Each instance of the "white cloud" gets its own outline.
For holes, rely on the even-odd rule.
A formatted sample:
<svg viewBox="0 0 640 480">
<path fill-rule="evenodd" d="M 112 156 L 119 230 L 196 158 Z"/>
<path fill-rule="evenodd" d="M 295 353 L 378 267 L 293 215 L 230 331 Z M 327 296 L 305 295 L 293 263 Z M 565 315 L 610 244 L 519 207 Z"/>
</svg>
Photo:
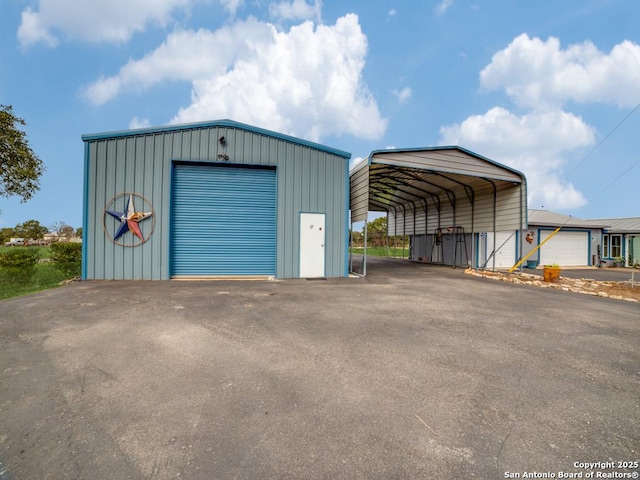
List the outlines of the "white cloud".
<svg viewBox="0 0 640 480">
<path fill-rule="evenodd" d="M 227 11 L 233 15 L 235 15 L 235 14 L 239 8 L 244 2 L 243 0 L 220 0 L 220 2 L 224 7 Z"/>
<path fill-rule="evenodd" d="M 562 50 L 558 38 L 551 37 L 546 41 L 523 34 L 514 39 L 507 47 L 494 55 L 491 62 L 480 74 L 481 85 L 488 90 L 503 89 L 518 105 L 529 108 L 556 108 L 569 101 L 584 103 L 606 103 L 623 107 L 636 106 L 640 101 L 640 45 L 626 40 L 614 46 L 609 54 L 602 53 L 590 42 L 571 45 Z"/>
<path fill-rule="evenodd" d="M 411 98 L 412 92 L 411 88 L 407 87 L 406 87 L 399 91 L 395 89 L 391 91 L 397 99 L 400 104 L 403 104 Z"/>
<path fill-rule="evenodd" d="M 97 0 L 87 1 L 65 0 L 38 0 L 38 10 L 27 7 L 22 13 L 22 21 L 17 34 L 20 44 L 24 47 L 41 41 L 52 47 L 59 43 L 59 36 L 93 42 L 126 42 L 137 32 L 143 31 L 150 24 L 164 26 L 168 24 L 174 11 L 187 8 L 199 0 Z"/>
<path fill-rule="evenodd" d="M 562 50 L 559 40 L 552 37 L 546 41 L 523 34 L 514 39 L 508 46 L 494 55 L 490 64 L 480 72 L 481 86 L 487 90 L 502 90 L 524 113 L 517 115 L 505 108 L 496 107 L 481 115 L 473 115 L 458 124 L 441 128 L 440 132 L 442 144 L 458 144 L 479 152 L 497 161 L 522 171 L 528 178 L 529 203 L 533 207 L 543 206 L 553 209 L 578 208 L 586 203 L 586 199 L 563 175 L 568 159 L 581 153 L 596 141 L 596 131 L 581 118 L 564 110 L 569 102 L 610 104 L 622 107 L 636 106 L 640 101 L 640 46 L 630 41 L 624 41 L 613 47 L 609 54 L 602 53 L 592 42 L 571 45 Z"/>
<path fill-rule="evenodd" d="M 393 17 L 397 15 L 398 12 L 394 9 L 390 9 L 392 10 L 389 10 L 388 15 L 389 17 Z"/>
<path fill-rule="evenodd" d="M 102 78 L 87 87 L 85 95 L 98 106 L 122 93 L 145 90 L 161 82 L 172 81 L 188 81 L 193 85 L 191 104 L 179 110 L 171 123 L 182 123 L 220 118 L 229 118 L 316 141 L 325 136 L 348 134 L 362 138 L 379 138 L 386 129 L 387 121 L 381 117 L 377 104 L 362 78 L 368 46 L 356 15 L 350 14 L 341 18 L 332 26 L 323 25 L 316 27 L 309 21 L 285 31 L 279 31 L 275 26 L 252 19 L 232 24 L 213 32 L 205 30 L 176 32 L 168 36 L 163 44 L 142 59 L 129 61 L 115 76 Z"/>
<path fill-rule="evenodd" d="M 133 117 L 129 124 L 129 128 L 131 129 L 135 129 L 146 128 L 151 126 L 150 122 L 148 119 L 144 118 L 141 119 L 137 117 Z"/>
<path fill-rule="evenodd" d="M 58 39 L 51 34 L 43 23 L 41 16 L 28 7 L 22 12 L 21 19 L 21 24 L 19 27 L 17 35 L 21 45 L 24 46 L 34 43 L 43 42 L 49 47 L 53 47 L 57 46 L 59 42 Z"/>
<path fill-rule="evenodd" d="M 437 5 L 435 10 L 437 15 L 442 15 L 452 6 L 453 2 L 453 0 L 443 0 Z"/>
<path fill-rule="evenodd" d="M 309 4 L 304 0 L 292 0 L 290 1 L 273 2 L 269 4 L 269 12 L 273 17 L 288 20 L 302 20 L 313 19 L 319 22 L 321 19 L 322 0 L 314 0 L 313 3 Z"/>
<path fill-rule="evenodd" d="M 355 157 L 350 160 L 350 164 L 349 168 L 350 170 L 354 167 L 360 163 L 365 160 L 366 157 Z"/>
<path fill-rule="evenodd" d="M 484 114 L 471 116 L 459 124 L 440 128 L 441 143 L 445 145 L 461 145 L 494 160 L 523 172 L 528 180 L 529 204 L 533 207 L 544 205 L 548 208 L 566 209 L 579 207 L 585 204 L 586 200 L 572 184 L 560 179 L 559 174 L 566 163 L 566 154 L 593 144 L 595 140 L 595 131 L 580 118 L 570 113 L 561 111 L 533 112 L 518 116 L 501 107 L 495 107 Z"/>
<path fill-rule="evenodd" d="M 251 19 L 244 22 L 237 22 L 213 32 L 203 29 L 196 31 L 178 31 L 170 34 L 158 48 L 140 60 L 131 60 L 121 68 L 118 74 L 114 76 L 101 78 L 87 87 L 84 94 L 93 104 L 100 105 L 123 93 L 146 90 L 153 86 L 166 81 L 187 81 L 192 82 L 206 79 L 223 74 L 237 61 L 259 55 L 261 46 L 273 39 L 274 34 L 273 27 Z"/>
<path fill-rule="evenodd" d="M 483 151 L 489 149 L 503 157 L 514 157 L 524 150 L 530 151 L 534 149 L 542 155 L 552 155 L 563 152 L 570 151 L 593 144 L 595 137 L 594 130 L 579 117 L 569 113 L 561 111 L 533 112 L 519 116 L 514 114 L 502 107 L 494 107 L 483 115 L 470 116 L 460 124 L 449 127 L 443 127 L 440 131 L 443 139 L 452 140 L 462 140 L 481 147 Z"/>
</svg>

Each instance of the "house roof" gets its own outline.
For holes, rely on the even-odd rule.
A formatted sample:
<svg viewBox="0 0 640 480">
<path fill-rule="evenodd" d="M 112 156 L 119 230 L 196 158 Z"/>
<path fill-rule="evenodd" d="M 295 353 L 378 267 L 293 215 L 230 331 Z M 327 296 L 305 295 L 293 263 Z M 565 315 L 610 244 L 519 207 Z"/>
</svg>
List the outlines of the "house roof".
<svg viewBox="0 0 640 480">
<path fill-rule="evenodd" d="M 609 226 L 605 229 L 609 232 L 630 233 L 640 233 L 640 217 L 633 217 L 629 218 L 619 218 L 605 219 L 593 220 L 595 221 L 604 223 Z"/>
<path fill-rule="evenodd" d="M 597 228 L 606 228 L 610 225 L 607 220 L 587 220 L 547 210 L 529 209 L 528 212 L 528 221 L 529 225 L 556 227 Z"/>
</svg>

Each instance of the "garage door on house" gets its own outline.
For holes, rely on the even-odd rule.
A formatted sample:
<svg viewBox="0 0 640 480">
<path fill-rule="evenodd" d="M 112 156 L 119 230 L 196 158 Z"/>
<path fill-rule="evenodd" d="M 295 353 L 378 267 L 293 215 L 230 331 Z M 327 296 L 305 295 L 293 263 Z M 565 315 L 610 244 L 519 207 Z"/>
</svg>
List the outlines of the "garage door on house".
<svg viewBox="0 0 640 480">
<path fill-rule="evenodd" d="M 270 276 L 276 274 L 276 170 L 272 168 L 255 168 L 233 167 L 192 163 L 175 163 L 173 168 L 171 204 L 171 277 L 244 276 Z"/>
<path fill-rule="evenodd" d="M 540 248 L 540 265 L 557 264 L 561 266 L 585 266 L 589 265 L 589 250 L 590 232 L 566 232 L 560 231 Z M 541 243 L 551 235 L 552 231 L 541 231 L 539 237 Z"/>
</svg>

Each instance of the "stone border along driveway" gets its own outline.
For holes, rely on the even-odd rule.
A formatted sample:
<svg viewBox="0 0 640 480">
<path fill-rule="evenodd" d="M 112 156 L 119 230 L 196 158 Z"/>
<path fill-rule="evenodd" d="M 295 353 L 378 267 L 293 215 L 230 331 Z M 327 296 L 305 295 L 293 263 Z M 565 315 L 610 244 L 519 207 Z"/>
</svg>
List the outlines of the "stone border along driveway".
<svg viewBox="0 0 640 480">
<path fill-rule="evenodd" d="M 512 273 L 487 271 L 468 269 L 464 273 L 473 276 L 538 287 L 556 289 L 564 291 L 584 294 L 638 303 L 640 303 L 636 298 L 624 294 L 610 294 L 605 291 L 607 287 L 617 284 L 623 284 L 631 286 L 631 282 L 598 281 L 593 279 L 561 277 L 558 282 L 544 282 L 539 275 L 524 273 Z M 640 272 L 634 288 L 637 288 L 640 296 Z"/>
</svg>

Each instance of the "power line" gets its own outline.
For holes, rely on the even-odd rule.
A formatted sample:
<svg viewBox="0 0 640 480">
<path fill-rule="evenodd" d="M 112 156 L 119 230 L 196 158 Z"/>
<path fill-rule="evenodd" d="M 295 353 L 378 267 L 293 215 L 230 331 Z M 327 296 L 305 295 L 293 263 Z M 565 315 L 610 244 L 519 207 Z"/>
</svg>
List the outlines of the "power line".
<svg viewBox="0 0 640 480">
<path fill-rule="evenodd" d="M 640 159 L 633 164 L 628 168 L 616 177 L 606 186 L 602 189 L 595 195 L 593 199 L 597 199 L 600 195 L 614 184 L 621 178 L 634 168 L 639 164 L 640 164 Z"/>
<path fill-rule="evenodd" d="M 567 180 L 593 153 L 614 133 L 634 112 L 640 108 L 640 102 L 604 137 L 597 143 L 569 173 L 565 175 L 564 180 Z M 630 167 L 633 168 L 637 163 Z"/>
</svg>

